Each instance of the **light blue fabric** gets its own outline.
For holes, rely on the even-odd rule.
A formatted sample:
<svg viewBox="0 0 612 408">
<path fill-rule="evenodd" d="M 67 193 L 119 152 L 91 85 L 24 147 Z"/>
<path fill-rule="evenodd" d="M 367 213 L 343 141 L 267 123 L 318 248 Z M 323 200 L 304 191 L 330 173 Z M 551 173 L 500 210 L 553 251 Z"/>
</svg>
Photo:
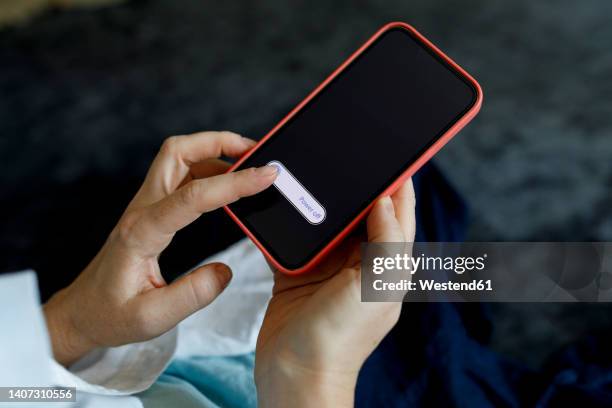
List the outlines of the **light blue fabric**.
<svg viewBox="0 0 612 408">
<path fill-rule="evenodd" d="M 198 408 L 221 407 L 227 408 L 240 407 L 257 407 L 257 398 L 253 372 L 254 368 L 254 353 L 244 355 L 227 357 L 198 357 L 174 360 L 151 388 L 137 395 L 141 400 L 145 408 L 172 407 Z"/>
</svg>

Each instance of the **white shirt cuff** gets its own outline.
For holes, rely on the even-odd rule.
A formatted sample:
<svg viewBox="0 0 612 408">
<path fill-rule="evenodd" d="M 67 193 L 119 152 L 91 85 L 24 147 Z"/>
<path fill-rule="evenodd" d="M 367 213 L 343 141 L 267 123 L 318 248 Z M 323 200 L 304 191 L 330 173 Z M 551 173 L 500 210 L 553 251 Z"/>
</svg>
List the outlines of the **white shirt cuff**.
<svg viewBox="0 0 612 408">
<path fill-rule="evenodd" d="M 67 369 L 53 359 L 52 366 L 55 386 L 75 387 L 81 392 L 92 393 L 102 395 L 126 395 L 144 391 L 152 385 L 169 364 L 177 345 L 177 330 L 174 329 L 158 337 L 148 341 L 94 351 L 85 356 Z"/>
</svg>

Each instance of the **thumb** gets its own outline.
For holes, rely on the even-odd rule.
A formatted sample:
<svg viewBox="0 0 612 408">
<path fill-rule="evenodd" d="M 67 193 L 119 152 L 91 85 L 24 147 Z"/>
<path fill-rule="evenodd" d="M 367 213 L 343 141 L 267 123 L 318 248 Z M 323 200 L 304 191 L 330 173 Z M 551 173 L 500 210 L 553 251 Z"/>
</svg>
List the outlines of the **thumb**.
<svg viewBox="0 0 612 408">
<path fill-rule="evenodd" d="M 400 223 L 396 217 L 394 204 L 390 197 L 386 196 L 377 201 L 367 219 L 367 225 L 368 241 L 381 243 L 386 242 L 404 242 L 405 238 Z"/>
<path fill-rule="evenodd" d="M 398 254 L 412 254 L 412 243 L 406 243 L 404 231 L 396 213 L 395 205 L 403 205 L 397 199 L 395 204 L 390 197 L 383 197 L 376 203 L 367 220 L 367 224 L 368 238 L 369 242 L 380 244 L 377 250 L 381 255 L 394 257 Z M 380 292 L 380 300 L 397 301 L 397 296 L 401 293 L 405 295 L 407 290 L 397 291 Z M 394 281 L 399 282 L 402 280 L 410 280 L 412 276 L 409 269 L 399 269 L 394 272 Z M 396 307 L 391 315 L 396 321 L 399 316 L 399 311 L 401 308 Z M 405 209 L 400 206 L 398 213 L 405 218 L 406 214 L 401 213 Z M 411 210 L 414 211 L 413 205 Z"/>
<path fill-rule="evenodd" d="M 199 267 L 165 287 L 151 290 L 142 295 L 140 307 L 144 309 L 147 316 L 146 331 L 155 336 L 169 330 L 192 314 L 208 305 L 218 297 L 229 283 L 232 277 L 231 269 L 223 263 L 213 263 Z"/>
</svg>

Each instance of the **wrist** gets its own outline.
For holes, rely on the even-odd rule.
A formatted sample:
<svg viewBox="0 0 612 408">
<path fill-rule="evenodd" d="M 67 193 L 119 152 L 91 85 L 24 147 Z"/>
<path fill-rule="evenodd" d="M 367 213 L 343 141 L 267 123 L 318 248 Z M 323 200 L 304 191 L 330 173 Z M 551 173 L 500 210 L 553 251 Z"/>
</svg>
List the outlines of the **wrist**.
<svg viewBox="0 0 612 408">
<path fill-rule="evenodd" d="M 262 408 L 292 406 L 293 408 L 308 407 L 352 407 L 354 403 L 354 395 L 358 371 L 342 371 L 330 369 L 315 369 L 285 361 L 280 361 L 263 368 L 256 366 L 255 378 L 258 394 L 258 403 Z"/>
<path fill-rule="evenodd" d="M 85 339 L 85 337 L 80 335 L 74 324 L 69 311 L 69 306 L 65 300 L 67 288 L 53 295 L 43 306 L 43 310 L 50 339 L 54 357 L 61 365 L 68 366 L 96 347 Z"/>
</svg>

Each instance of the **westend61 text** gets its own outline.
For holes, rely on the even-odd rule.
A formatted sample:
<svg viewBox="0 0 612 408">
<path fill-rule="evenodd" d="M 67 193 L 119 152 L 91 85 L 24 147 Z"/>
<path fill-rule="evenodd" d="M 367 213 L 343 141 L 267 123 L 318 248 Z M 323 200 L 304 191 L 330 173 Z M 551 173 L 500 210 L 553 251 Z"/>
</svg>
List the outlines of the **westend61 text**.
<svg viewBox="0 0 612 408">
<path fill-rule="evenodd" d="M 426 291 L 493 291 L 491 280 L 473 280 L 469 282 L 454 282 L 450 281 L 444 282 L 437 282 L 434 280 L 420 280 L 416 282 L 408 280 L 401 280 L 397 282 L 385 282 L 382 280 L 375 280 L 373 283 L 374 290 L 379 291 L 413 291 L 417 290 Z"/>
</svg>

